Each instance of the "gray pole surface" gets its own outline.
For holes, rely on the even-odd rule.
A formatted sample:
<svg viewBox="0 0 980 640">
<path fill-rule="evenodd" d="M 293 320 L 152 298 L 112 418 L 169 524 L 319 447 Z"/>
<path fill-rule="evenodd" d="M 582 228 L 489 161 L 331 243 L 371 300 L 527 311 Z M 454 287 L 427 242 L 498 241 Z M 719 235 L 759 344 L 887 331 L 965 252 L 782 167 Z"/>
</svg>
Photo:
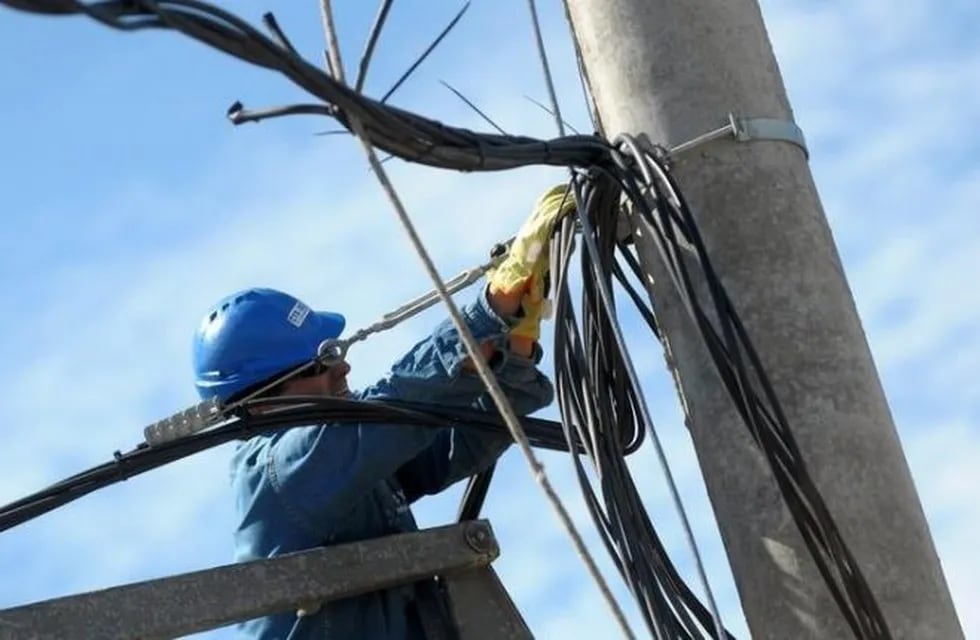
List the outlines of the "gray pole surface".
<svg viewBox="0 0 980 640">
<path fill-rule="evenodd" d="M 876 596 L 895 638 L 950 640 L 963 637 L 933 543 L 803 150 L 787 142 L 722 140 L 702 146 L 680 157 L 674 171 L 697 217 L 708 251 L 761 357 L 815 481 Z M 791 120 L 791 111 L 756 0 L 565 0 L 596 109 L 609 139 L 619 133 L 646 134 L 651 140 L 671 147 L 726 124 L 728 114 Z M 649 238 L 638 237 L 637 243 L 687 403 L 689 426 L 753 639 L 853 638 L 814 564 L 762 456 L 735 411 L 694 328 L 672 292 Z"/>
</svg>

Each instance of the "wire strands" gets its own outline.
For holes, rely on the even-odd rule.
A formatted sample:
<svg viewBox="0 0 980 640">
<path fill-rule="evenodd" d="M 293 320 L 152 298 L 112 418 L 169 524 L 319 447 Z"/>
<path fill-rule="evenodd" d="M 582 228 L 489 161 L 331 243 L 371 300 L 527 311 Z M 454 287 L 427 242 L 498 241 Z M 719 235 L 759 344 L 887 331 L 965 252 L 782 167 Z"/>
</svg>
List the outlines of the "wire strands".
<svg viewBox="0 0 980 640">
<path fill-rule="evenodd" d="M 551 483 L 543 466 L 539 461 L 508 398 L 504 393 L 474 337 L 436 268 L 412 221 L 379 161 L 359 119 L 353 116 L 350 121 L 352 131 L 361 143 L 376 177 L 392 205 L 405 233 L 444 304 L 473 365 L 527 464 L 529 471 L 551 506 L 563 529 L 570 539 L 577 554 L 610 610 L 618 626 L 628 640 L 634 640 L 634 635 L 619 604 L 616 600 L 563 502 Z M 329 58 L 343 82 L 339 44 L 333 22 L 330 0 L 320 0 L 329 46 Z"/>
<path fill-rule="evenodd" d="M 170 28 L 244 61 L 282 74 L 323 103 L 250 112 L 237 103 L 228 115 L 234 124 L 301 112 L 329 115 L 350 131 L 356 122 L 366 144 L 409 161 L 456 170 L 500 170 L 530 165 L 549 165 L 595 169 L 612 178 L 628 199 L 635 221 L 652 236 L 693 323 L 697 326 L 736 408 L 767 458 L 785 500 L 831 593 L 858 639 L 885 640 L 891 637 L 877 602 L 810 477 L 781 408 L 752 345 L 709 260 L 693 218 L 662 157 L 623 136 L 612 144 L 596 136 L 564 136 L 547 141 L 523 136 L 478 133 L 446 125 L 367 98 L 300 57 L 280 30 L 267 21 L 271 38 L 231 13 L 197 0 L 109 0 L 87 3 L 70 0 L 0 0 L 0 4 L 31 12 L 52 15 L 83 14 L 103 24 L 124 31 Z M 717 328 L 699 300 L 695 283 L 706 282 Z M 619 413 L 630 416 L 629 395 L 619 391 L 609 397 Z M 667 594 L 650 595 L 652 607 L 667 617 L 671 601 Z M 589 440 L 587 432 L 567 432 L 595 452 L 603 443 Z M 600 355 L 598 360 L 582 360 L 577 370 L 582 374 L 602 364 Z M 569 409 L 588 417 L 590 406 L 569 401 Z M 634 426 L 617 434 L 626 451 Z M 567 335 L 585 353 L 586 335 Z M 683 256 L 694 257 L 698 267 L 692 272 Z M 633 563 L 633 556 L 622 556 L 618 562 Z M 626 527 L 611 518 L 609 526 Z M 674 629 L 681 634 L 690 628 Z M 568 356 L 563 363 L 573 366 Z"/>
</svg>

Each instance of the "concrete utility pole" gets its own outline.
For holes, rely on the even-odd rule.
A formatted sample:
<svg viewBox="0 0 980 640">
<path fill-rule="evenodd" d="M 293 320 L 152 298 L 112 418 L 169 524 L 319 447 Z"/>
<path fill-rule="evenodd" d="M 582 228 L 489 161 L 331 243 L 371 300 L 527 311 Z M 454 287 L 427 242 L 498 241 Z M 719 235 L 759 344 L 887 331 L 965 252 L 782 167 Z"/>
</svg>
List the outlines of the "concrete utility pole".
<svg viewBox="0 0 980 640">
<path fill-rule="evenodd" d="M 699 147 L 678 158 L 676 174 L 694 209 L 711 257 L 763 360 L 816 483 L 868 581 L 896 638 L 950 640 L 963 637 L 930 534 L 803 151 L 784 141 L 736 142 L 730 138 Z M 756 0 L 565 0 L 603 130 L 611 138 L 621 132 L 648 135 L 651 141 L 675 146 L 725 124 L 730 111 L 743 118 L 793 119 Z M 692 325 L 675 298 L 648 238 L 637 243 L 674 359 L 689 408 L 690 428 L 753 639 L 841 639 L 853 636 L 822 580 L 758 450 L 736 413 Z"/>
</svg>

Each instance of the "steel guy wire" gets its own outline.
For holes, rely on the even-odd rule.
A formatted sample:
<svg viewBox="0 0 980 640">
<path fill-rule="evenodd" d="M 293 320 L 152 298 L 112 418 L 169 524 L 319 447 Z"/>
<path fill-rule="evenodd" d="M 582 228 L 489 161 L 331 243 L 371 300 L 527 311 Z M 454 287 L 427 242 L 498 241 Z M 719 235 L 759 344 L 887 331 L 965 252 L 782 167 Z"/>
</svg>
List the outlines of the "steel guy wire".
<svg viewBox="0 0 980 640">
<path fill-rule="evenodd" d="M 569 3 L 563 0 L 562 5 L 564 10 L 566 22 L 571 33 L 580 88 L 581 88 L 583 99 L 593 127 L 593 131 L 598 135 L 604 133 L 599 113 L 592 94 L 587 72 L 581 50 L 579 40 L 576 36 L 573 22 L 571 17 Z"/>
<path fill-rule="evenodd" d="M 382 187 L 392 204 L 397 216 L 447 309 L 471 360 L 526 460 L 532 475 L 537 481 L 555 512 L 579 555 L 626 638 L 636 640 L 632 630 L 567 510 L 551 484 L 544 469 L 533 450 L 509 401 L 501 388 L 455 303 L 442 280 L 398 195 L 390 181 L 357 117 L 350 117 L 350 123 L 355 134 L 360 141 Z M 321 0 L 320 5 L 326 29 L 330 56 L 334 67 L 342 72 L 339 44 L 334 26 L 330 0 Z M 343 82 L 342 76 L 337 79 Z"/>
<path fill-rule="evenodd" d="M 380 332 L 385 331 L 437 304 L 441 301 L 438 290 L 434 289 L 383 315 L 380 320 L 358 330 L 348 337 L 326 340 L 321 343 L 319 350 L 321 357 L 330 351 L 330 358 L 343 358 L 352 345 Z M 486 273 L 502 261 L 503 256 L 496 256 L 483 265 L 465 270 L 452 278 L 444 281 L 445 288 L 451 295 L 476 282 Z"/>
<path fill-rule="evenodd" d="M 535 0 L 528 0 L 528 5 L 531 17 L 536 46 L 544 74 L 556 124 L 560 135 L 564 136 L 565 134 L 563 121 L 550 69 L 544 44 L 537 12 Z"/>
</svg>

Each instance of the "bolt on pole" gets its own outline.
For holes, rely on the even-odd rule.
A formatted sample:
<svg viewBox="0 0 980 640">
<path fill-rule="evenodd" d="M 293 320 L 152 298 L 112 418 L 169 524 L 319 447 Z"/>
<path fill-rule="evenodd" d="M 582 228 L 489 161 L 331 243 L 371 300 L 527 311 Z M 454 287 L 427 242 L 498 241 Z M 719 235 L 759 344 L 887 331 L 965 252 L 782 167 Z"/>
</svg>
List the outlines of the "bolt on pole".
<svg viewBox="0 0 980 640">
<path fill-rule="evenodd" d="M 726 136 L 679 154 L 674 172 L 691 203 L 712 259 L 770 375 L 811 474 L 880 604 L 894 638 L 949 640 L 964 637 L 810 170 L 803 148 L 784 140 L 741 142 Z M 790 122 L 792 113 L 756 0 L 566 0 L 566 9 L 582 59 L 583 72 L 603 130 L 610 139 L 620 133 L 642 134 L 669 148 L 724 126 L 730 115 Z M 763 457 L 735 410 L 697 333 L 675 294 L 650 238 L 637 237 L 636 246 L 649 281 L 688 408 L 689 427 L 753 639 L 840 639 L 852 636 L 807 550 Z"/>
</svg>

